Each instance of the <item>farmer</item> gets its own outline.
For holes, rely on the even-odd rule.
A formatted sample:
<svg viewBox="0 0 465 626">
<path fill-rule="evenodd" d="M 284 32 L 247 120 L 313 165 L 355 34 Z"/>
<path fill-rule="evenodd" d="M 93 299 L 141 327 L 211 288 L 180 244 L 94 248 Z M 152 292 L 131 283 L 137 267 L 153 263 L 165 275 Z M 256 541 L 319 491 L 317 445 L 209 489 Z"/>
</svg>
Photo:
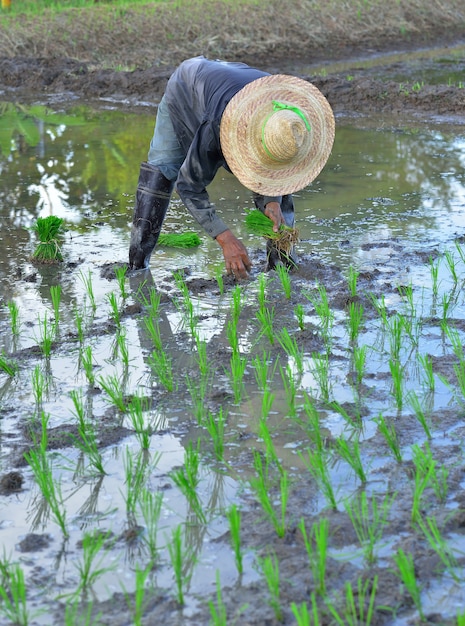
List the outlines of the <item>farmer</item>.
<svg viewBox="0 0 465 626">
<path fill-rule="evenodd" d="M 239 279 L 247 277 L 251 264 L 246 248 L 217 214 L 206 189 L 221 166 L 235 175 L 242 184 L 253 192 L 255 205 L 273 221 L 275 232 L 283 224 L 294 226 L 294 207 L 292 193 L 303 188 L 316 178 L 328 159 L 334 139 L 334 118 L 328 102 L 317 88 L 302 79 L 286 75 L 272 75 L 244 64 L 209 60 L 200 56 L 184 61 L 172 74 L 158 108 L 154 135 L 151 142 L 147 161 L 141 164 L 135 204 L 129 254 L 129 269 L 147 268 L 161 229 L 174 187 L 188 210 L 204 229 L 222 248 L 227 272 Z M 269 270 L 283 258 L 271 244 L 267 248 Z M 295 262 L 287 257 L 288 264 Z"/>
</svg>

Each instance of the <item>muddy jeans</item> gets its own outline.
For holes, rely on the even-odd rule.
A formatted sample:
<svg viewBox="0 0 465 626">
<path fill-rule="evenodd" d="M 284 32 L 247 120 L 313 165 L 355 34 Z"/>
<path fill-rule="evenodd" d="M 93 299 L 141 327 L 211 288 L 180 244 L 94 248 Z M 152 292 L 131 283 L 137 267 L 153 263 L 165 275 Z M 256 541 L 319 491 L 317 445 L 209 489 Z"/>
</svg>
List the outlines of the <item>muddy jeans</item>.
<svg viewBox="0 0 465 626">
<path fill-rule="evenodd" d="M 153 138 L 152 138 L 148 154 L 148 162 L 157 167 L 168 180 L 175 181 L 182 164 L 186 156 L 177 139 L 174 130 L 164 98 L 162 98 L 158 107 Z"/>
</svg>

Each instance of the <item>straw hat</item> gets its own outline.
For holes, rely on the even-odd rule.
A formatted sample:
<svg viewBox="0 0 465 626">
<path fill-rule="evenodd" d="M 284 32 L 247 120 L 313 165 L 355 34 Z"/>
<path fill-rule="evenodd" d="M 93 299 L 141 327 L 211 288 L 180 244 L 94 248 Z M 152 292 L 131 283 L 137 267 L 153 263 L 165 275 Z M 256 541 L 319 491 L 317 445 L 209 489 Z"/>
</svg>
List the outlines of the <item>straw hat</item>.
<svg viewBox="0 0 465 626">
<path fill-rule="evenodd" d="M 265 76 L 248 83 L 230 101 L 224 111 L 220 126 L 220 139 L 222 151 L 228 165 L 233 173 L 245 187 L 260 194 L 274 196 L 290 194 L 303 188 L 316 178 L 328 160 L 334 140 L 335 125 L 332 109 L 323 94 L 311 83 L 293 76 L 276 74 Z"/>
</svg>

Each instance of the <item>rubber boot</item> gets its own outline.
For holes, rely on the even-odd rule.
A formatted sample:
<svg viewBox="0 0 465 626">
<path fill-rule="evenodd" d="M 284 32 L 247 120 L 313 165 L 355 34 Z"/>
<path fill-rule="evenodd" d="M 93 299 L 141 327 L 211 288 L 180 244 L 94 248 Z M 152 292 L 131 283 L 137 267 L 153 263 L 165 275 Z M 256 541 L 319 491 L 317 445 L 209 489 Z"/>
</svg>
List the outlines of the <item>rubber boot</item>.
<svg viewBox="0 0 465 626">
<path fill-rule="evenodd" d="M 270 271 L 280 264 L 284 265 L 291 270 L 297 268 L 297 261 L 293 248 L 288 255 L 282 251 L 278 250 L 272 240 L 268 239 L 266 246 L 267 262 L 265 271 Z M 295 223 L 295 215 L 293 199 L 292 195 L 286 195 L 282 197 L 281 206 L 281 211 L 286 225 L 293 228 Z M 259 195 L 254 195 L 254 201 L 256 206 L 263 214 L 265 210 L 264 200 L 263 196 Z"/>
<path fill-rule="evenodd" d="M 150 257 L 158 239 L 169 204 L 175 182 L 167 179 L 156 166 L 144 162 L 141 164 L 136 196 L 129 252 L 129 269 L 141 269 L 149 267 Z"/>
</svg>

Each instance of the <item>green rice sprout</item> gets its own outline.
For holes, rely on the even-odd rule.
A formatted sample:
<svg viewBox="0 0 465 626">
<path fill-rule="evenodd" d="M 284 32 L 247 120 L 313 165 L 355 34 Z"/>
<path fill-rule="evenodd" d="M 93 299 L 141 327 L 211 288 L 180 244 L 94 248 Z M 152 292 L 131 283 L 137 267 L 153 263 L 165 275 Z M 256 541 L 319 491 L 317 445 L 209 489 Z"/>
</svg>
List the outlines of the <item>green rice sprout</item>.
<svg viewBox="0 0 465 626">
<path fill-rule="evenodd" d="M 280 472 L 279 488 L 280 504 L 279 515 L 275 509 L 275 505 L 269 489 L 268 470 L 267 463 L 264 468 L 260 454 L 256 452 L 254 455 L 254 466 L 258 477 L 251 479 L 251 485 L 257 496 L 261 504 L 264 511 L 271 522 L 278 537 L 284 537 L 287 529 L 286 513 L 289 494 L 289 489 L 288 474 L 285 470 Z"/>
<path fill-rule="evenodd" d="M 220 295 L 224 295 L 224 285 L 223 270 L 222 266 L 217 266 L 215 269 L 215 277 L 219 289 Z"/>
<path fill-rule="evenodd" d="M 381 540 L 390 510 L 396 495 L 394 493 L 390 498 L 387 494 L 379 505 L 376 495 L 372 496 L 370 502 L 365 491 L 363 491 L 353 499 L 344 499 L 344 507 L 351 521 L 363 551 L 366 562 L 370 565 L 374 564 L 376 560 L 375 546 Z"/>
<path fill-rule="evenodd" d="M 173 570 L 176 586 L 176 597 L 180 606 L 184 605 L 184 600 L 185 586 L 188 586 L 193 573 L 191 568 L 187 568 L 185 564 L 194 563 L 194 553 L 192 548 L 188 546 L 184 546 L 182 535 L 182 526 L 180 525 L 172 529 L 171 540 L 168 544 L 168 549 Z"/>
<path fill-rule="evenodd" d="M 175 303 L 183 318 L 184 323 L 189 329 L 193 337 L 195 336 L 198 323 L 198 317 L 195 312 L 193 303 L 183 272 L 179 271 L 172 273 L 177 287 L 181 293 L 181 299 L 175 299 Z"/>
<path fill-rule="evenodd" d="M 357 294 L 357 284 L 359 273 L 352 265 L 350 265 L 347 280 L 349 289 L 349 293 L 351 298 L 355 298 Z"/>
<path fill-rule="evenodd" d="M 77 307 L 75 307 L 74 312 L 74 317 L 76 329 L 78 340 L 81 345 L 84 343 L 84 316 L 81 312 Z"/>
<path fill-rule="evenodd" d="M 4 372 L 12 379 L 17 373 L 19 369 L 17 362 L 12 359 L 8 357 L 3 353 L 0 356 L 0 370 Z"/>
<path fill-rule="evenodd" d="M 428 516 L 424 519 L 420 517 L 418 520 L 418 525 L 426 538 L 429 544 L 439 557 L 443 564 L 445 569 L 454 580 L 457 583 L 461 581 L 461 576 L 457 573 L 458 565 L 457 561 L 447 541 L 443 536 L 438 526 L 435 518 Z"/>
<path fill-rule="evenodd" d="M 265 239 L 272 240 L 275 247 L 286 256 L 290 255 L 294 246 L 299 240 L 298 230 L 292 227 L 281 225 L 277 233 L 273 231 L 274 222 L 259 210 L 254 209 L 247 213 L 245 219 L 245 223 L 248 230 L 253 234 L 264 237 Z"/>
<path fill-rule="evenodd" d="M 240 576 L 243 572 L 243 558 L 241 540 L 241 511 L 236 504 L 232 504 L 226 512 L 229 524 L 231 544 L 234 552 L 236 567 Z"/>
<path fill-rule="evenodd" d="M 416 468 L 419 473 L 429 477 L 429 482 L 439 502 L 444 503 L 446 500 L 448 489 L 447 483 L 448 473 L 447 469 L 443 464 L 439 469 L 437 463 L 434 459 L 428 442 L 426 442 L 423 449 L 415 443 L 412 447 L 412 459 Z"/>
<path fill-rule="evenodd" d="M 195 335 L 196 351 L 194 354 L 194 359 L 199 369 L 200 374 L 203 379 L 210 379 L 212 367 L 207 353 L 207 342 L 199 337 L 197 333 Z"/>
<path fill-rule="evenodd" d="M 389 367 L 391 372 L 392 380 L 392 386 L 391 393 L 395 400 L 397 408 L 399 411 L 402 409 L 404 401 L 403 386 L 403 375 L 404 371 L 402 366 L 400 362 L 396 359 L 391 358 L 389 361 Z"/>
<path fill-rule="evenodd" d="M 335 492 L 332 484 L 328 467 L 327 455 L 324 450 L 320 449 L 313 451 L 311 449 L 307 449 L 307 457 L 300 453 L 301 458 L 329 505 L 333 510 L 337 510 L 337 502 Z"/>
<path fill-rule="evenodd" d="M 123 384 L 117 375 L 109 375 L 106 377 L 100 376 L 97 380 L 98 383 L 106 393 L 113 404 L 123 413 L 127 412 L 127 407 Z"/>
<path fill-rule="evenodd" d="M 149 402 L 148 398 L 138 394 L 135 394 L 132 398 L 127 408 L 128 416 L 133 427 L 142 450 L 148 450 L 150 447 L 151 437 L 155 429 L 154 428 L 152 423 L 147 423 L 146 415 L 149 411 Z"/>
<path fill-rule="evenodd" d="M 261 569 L 266 581 L 270 595 L 269 603 L 275 614 L 276 619 L 280 622 L 283 618 L 283 614 L 280 599 L 280 585 L 279 562 L 277 557 L 275 554 L 271 554 L 260 560 Z"/>
<path fill-rule="evenodd" d="M 265 456 L 267 465 L 269 468 L 270 463 L 273 462 L 282 474 L 283 469 L 282 465 L 276 451 L 269 428 L 265 418 L 261 418 L 259 424 L 259 436 L 265 444 Z"/>
<path fill-rule="evenodd" d="M 375 612 L 375 602 L 377 590 L 378 576 L 375 576 L 373 581 L 368 580 L 364 581 L 359 577 L 357 580 L 357 587 L 355 592 L 351 583 L 347 582 L 345 586 L 345 606 L 340 613 L 332 603 L 326 603 L 338 626 L 358 626 L 362 624 L 365 626 L 370 626 L 372 622 Z"/>
<path fill-rule="evenodd" d="M 349 441 L 341 436 L 336 438 L 335 445 L 336 449 L 339 454 L 350 466 L 354 471 L 362 483 L 367 483 L 367 478 L 360 452 L 360 445 L 358 440 L 356 437 L 353 441 Z"/>
<path fill-rule="evenodd" d="M 321 622 L 320 621 L 317 603 L 315 594 L 313 591 L 311 594 L 311 604 L 312 602 L 311 617 L 310 615 L 307 603 L 303 602 L 301 603 L 300 607 L 294 602 L 291 603 L 291 610 L 295 618 L 296 618 L 297 626 L 320 626 Z"/>
<path fill-rule="evenodd" d="M 334 314 L 330 307 L 326 289 L 323 284 L 317 284 L 318 295 L 311 293 L 304 293 L 304 296 L 311 302 L 320 321 L 320 332 L 327 348 L 329 349 L 331 345 L 331 331 L 334 320 Z"/>
<path fill-rule="evenodd" d="M 113 321 L 118 330 L 121 325 L 121 315 L 119 303 L 118 299 L 115 293 L 111 292 L 111 293 L 107 294 L 107 299 L 110 305 L 110 317 Z"/>
<path fill-rule="evenodd" d="M 45 312 L 43 319 L 38 314 L 39 336 L 37 342 L 41 350 L 43 355 L 46 359 L 50 358 L 54 339 L 54 328 L 48 323 L 47 312 Z"/>
<path fill-rule="evenodd" d="M 88 458 L 92 466 L 98 474 L 102 475 L 106 474 L 104 469 L 102 456 L 98 446 L 98 439 L 92 422 L 86 418 L 83 403 L 83 399 L 82 390 L 75 390 L 70 391 L 70 396 L 73 403 L 78 423 L 78 437 L 73 437 L 75 444 Z"/>
<path fill-rule="evenodd" d="M 146 605 L 146 582 L 149 575 L 152 570 L 153 565 L 150 563 L 144 568 L 139 568 L 137 564 L 135 567 L 135 584 L 134 599 L 132 603 L 129 599 L 129 594 L 125 594 L 130 611 L 132 608 L 133 618 L 133 626 L 142 626 L 142 619 L 145 613 Z"/>
<path fill-rule="evenodd" d="M 184 249 L 197 247 L 201 245 L 201 240 L 198 234 L 194 232 L 186 232 L 184 233 L 160 233 L 157 243 L 158 246 L 178 248 L 182 248 Z"/>
<path fill-rule="evenodd" d="M 284 293 L 286 299 L 290 299 L 291 295 L 292 287 L 290 276 L 290 271 L 288 267 L 283 264 L 279 264 L 275 268 L 283 289 Z"/>
<path fill-rule="evenodd" d="M 159 522 L 163 500 L 163 491 L 154 492 L 144 487 L 140 492 L 139 505 L 145 527 L 145 531 L 142 535 L 142 541 L 148 550 L 152 564 L 155 563 L 158 557 L 158 534 Z"/>
<path fill-rule="evenodd" d="M 19 564 L 13 564 L 9 562 L 3 561 L 0 566 L 3 576 L 2 584 L 0 586 L 0 597 L 2 601 L 0 604 L 0 611 L 9 621 L 9 623 L 19 626 L 28 626 L 30 623 L 30 615 L 27 602 L 27 589 L 23 570 Z"/>
<path fill-rule="evenodd" d="M 433 369 L 433 361 L 431 356 L 427 354 L 426 355 L 418 354 L 417 358 L 422 368 L 423 379 L 427 387 L 430 392 L 434 392 L 435 388 L 435 377 Z"/>
<path fill-rule="evenodd" d="M 212 619 L 211 623 L 215 626 L 227 626 L 227 610 L 222 598 L 221 590 L 220 575 L 218 569 L 216 572 L 216 607 L 213 601 L 209 601 L 210 614 Z"/>
<path fill-rule="evenodd" d="M 170 392 L 174 391 L 176 387 L 174 371 L 173 372 L 172 358 L 162 349 L 154 349 L 149 358 L 149 364 L 151 369 L 156 376 L 161 385 L 165 388 L 166 391 Z"/>
<path fill-rule="evenodd" d="M 86 295 L 88 296 L 91 306 L 92 311 L 95 313 L 97 307 L 96 303 L 95 296 L 93 289 L 92 274 L 90 270 L 89 270 L 86 276 L 82 270 L 79 275 L 82 282 L 86 290 Z"/>
<path fill-rule="evenodd" d="M 279 342 L 282 347 L 293 362 L 299 374 L 303 374 L 304 370 L 304 355 L 303 351 L 298 345 L 296 337 L 293 335 L 291 335 L 285 326 L 277 336 Z"/>
<path fill-rule="evenodd" d="M 411 518 L 412 524 L 419 523 L 421 522 L 421 503 L 423 494 L 425 490 L 431 482 L 432 476 L 435 469 L 435 463 L 424 463 L 422 459 L 417 455 L 415 455 L 415 448 L 413 458 L 415 464 L 414 487 L 412 502 Z"/>
<path fill-rule="evenodd" d="M 127 300 L 128 294 L 126 287 L 126 277 L 128 268 L 124 264 L 124 266 L 115 267 L 114 269 L 120 292 L 120 295 L 123 301 Z"/>
<path fill-rule="evenodd" d="M 200 444 L 200 440 L 195 448 L 191 441 L 186 448 L 184 455 L 184 465 L 181 467 L 172 471 L 170 475 L 177 486 L 186 498 L 193 511 L 201 523 L 206 523 L 206 516 L 200 499 L 197 493 L 197 487 L 200 481 L 199 473 L 200 461 L 200 456 L 199 452 Z"/>
<path fill-rule="evenodd" d="M 135 455 L 131 453 L 130 449 L 126 447 L 123 459 L 125 478 L 125 496 L 126 512 L 130 526 L 135 525 L 136 514 L 136 510 L 140 495 L 144 487 L 146 479 L 147 473 L 157 465 L 161 454 L 154 456 L 150 465 L 147 461 L 147 456 L 142 452 Z"/>
<path fill-rule="evenodd" d="M 400 446 L 398 435 L 396 430 L 394 424 L 390 423 L 388 424 L 382 414 L 381 414 L 374 420 L 378 426 L 380 432 L 384 438 L 388 446 L 397 462 L 401 463 L 403 459 Z"/>
<path fill-rule="evenodd" d="M 269 389 L 265 389 L 262 393 L 261 416 L 261 421 L 264 421 L 270 413 L 274 402 L 275 396 Z"/>
<path fill-rule="evenodd" d="M 120 329 L 116 336 L 115 349 L 116 354 L 119 354 L 122 364 L 127 372 L 129 365 L 129 348 L 125 329 Z"/>
<path fill-rule="evenodd" d="M 205 425 L 213 442 L 215 456 L 217 460 L 222 461 L 224 457 L 224 441 L 225 419 L 223 413 L 223 408 L 219 407 L 218 413 L 214 413 L 209 410 Z"/>
<path fill-rule="evenodd" d="M 429 262 L 431 278 L 432 278 L 432 288 L 433 298 L 437 297 L 438 293 L 439 281 L 438 282 L 440 260 L 435 262 L 431 256 Z"/>
<path fill-rule="evenodd" d="M 351 342 L 355 342 L 359 334 L 361 325 L 363 324 L 363 316 L 364 312 L 362 304 L 358 302 L 351 301 L 349 304 L 349 316 L 348 320 L 349 334 L 349 338 Z"/>
<path fill-rule="evenodd" d="M 270 389 L 270 381 L 273 379 L 276 367 L 276 362 L 272 367 L 270 361 L 270 354 L 264 350 L 261 357 L 257 355 L 253 358 L 252 363 L 254 370 L 255 379 L 259 390 L 263 392 Z"/>
<path fill-rule="evenodd" d="M 321 396 L 325 402 L 328 402 L 331 394 L 331 382 L 329 374 L 330 364 L 328 352 L 324 354 L 313 353 L 311 361 L 311 372 L 318 384 Z"/>
<path fill-rule="evenodd" d="M 411 390 L 407 395 L 407 400 L 410 405 L 414 411 L 416 418 L 422 427 L 425 433 L 426 437 L 430 440 L 432 437 L 431 431 L 428 422 L 427 416 L 415 390 Z"/>
<path fill-rule="evenodd" d="M 7 303 L 10 317 L 10 324 L 11 330 L 13 337 L 18 337 L 20 333 L 20 325 L 21 327 L 19 312 L 19 308 L 17 304 L 13 299 Z"/>
<path fill-rule="evenodd" d="M 144 317 L 144 325 L 151 339 L 156 350 L 162 350 L 162 343 L 160 327 L 158 319 L 154 316 L 150 314 L 149 316 Z"/>
<path fill-rule="evenodd" d="M 303 537 L 309 561 L 309 565 L 311 570 L 316 593 L 324 597 L 326 593 L 326 576 L 328 552 L 329 523 L 327 518 L 322 517 L 320 521 L 312 523 L 310 534 L 307 533 L 304 518 L 301 518 L 298 527 Z"/>
<path fill-rule="evenodd" d="M 412 554 L 407 554 L 401 549 L 399 549 L 394 556 L 394 561 L 397 568 L 396 574 L 400 579 L 412 599 L 422 622 L 425 618 L 423 611 L 421 596 L 421 589 L 416 576 L 414 561 Z"/>
<path fill-rule="evenodd" d="M 446 263 L 450 271 L 450 272 L 454 285 L 457 285 L 459 279 L 456 266 L 456 261 L 454 256 L 452 252 L 448 250 L 447 249 L 444 253 L 444 257 L 446 261 Z"/>
<path fill-rule="evenodd" d="M 294 308 L 294 314 L 297 320 L 298 326 L 302 332 L 305 328 L 305 323 L 304 321 L 305 313 L 303 305 L 299 303 Z"/>
<path fill-rule="evenodd" d="M 84 370 L 88 383 L 92 386 L 95 381 L 93 354 L 91 345 L 84 347 L 80 352 L 80 364 Z"/>
<path fill-rule="evenodd" d="M 353 350 L 352 359 L 353 367 L 355 376 L 354 376 L 356 388 L 360 386 L 364 376 L 366 368 L 366 364 L 368 348 L 366 345 L 361 346 L 354 346 Z"/>
<path fill-rule="evenodd" d="M 244 390 L 244 384 L 243 379 L 248 361 L 246 356 L 242 356 L 237 352 L 233 352 L 230 358 L 230 367 L 227 373 L 229 377 L 233 391 L 234 401 L 235 405 L 239 404 L 242 398 Z"/>
<path fill-rule="evenodd" d="M 108 561 L 107 551 L 104 546 L 110 536 L 109 532 L 105 533 L 97 530 L 88 533 L 84 533 L 81 543 L 82 551 L 82 558 L 74 564 L 79 573 L 79 583 L 75 591 L 75 596 L 79 596 L 82 593 L 90 590 L 97 580 L 105 573 L 115 569 L 116 564 L 102 565 Z"/>
<path fill-rule="evenodd" d="M 60 303 L 61 299 L 62 289 L 60 285 L 50 286 L 50 291 L 54 312 L 54 326 L 56 332 L 59 326 L 60 316 Z"/>
<path fill-rule="evenodd" d="M 256 313 L 256 317 L 260 324 L 259 336 L 266 336 L 270 344 L 275 345 L 274 321 L 275 315 L 275 308 L 266 306 L 267 307 L 260 308 Z"/>
<path fill-rule="evenodd" d="M 43 218 L 39 217 L 32 228 L 38 236 L 39 242 L 34 251 L 32 257 L 37 262 L 46 264 L 64 261 L 59 244 L 61 239 L 63 219 L 53 215 Z"/>
<path fill-rule="evenodd" d="M 289 417 L 295 417 L 297 414 L 297 407 L 296 403 L 297 393 L 298 387 L 296 379 L 288 362 L 285 367 L 280 366 L 280 373 L 282 381 L 286 399 L 288 412 L 287 413 Z"/>
<path fill-rule="evenodd" d="M 93 611 L 93 605 L 92 601 L 82 602 L 80 598 L 75 598 L 71 600 L 67 600 L 65 608 L 64 619 L 64 626 L 99 626 L 101 614 L 99 612 L 94 620 Z"/>
<path fill-rule="evenodd" d="M 237 332 L 237 322 L 233 319 L 229 319 L 226 325 L 226 332 L 229 343 L 233 354 L 239 354 L 239 340 Z"/>
</svg>

